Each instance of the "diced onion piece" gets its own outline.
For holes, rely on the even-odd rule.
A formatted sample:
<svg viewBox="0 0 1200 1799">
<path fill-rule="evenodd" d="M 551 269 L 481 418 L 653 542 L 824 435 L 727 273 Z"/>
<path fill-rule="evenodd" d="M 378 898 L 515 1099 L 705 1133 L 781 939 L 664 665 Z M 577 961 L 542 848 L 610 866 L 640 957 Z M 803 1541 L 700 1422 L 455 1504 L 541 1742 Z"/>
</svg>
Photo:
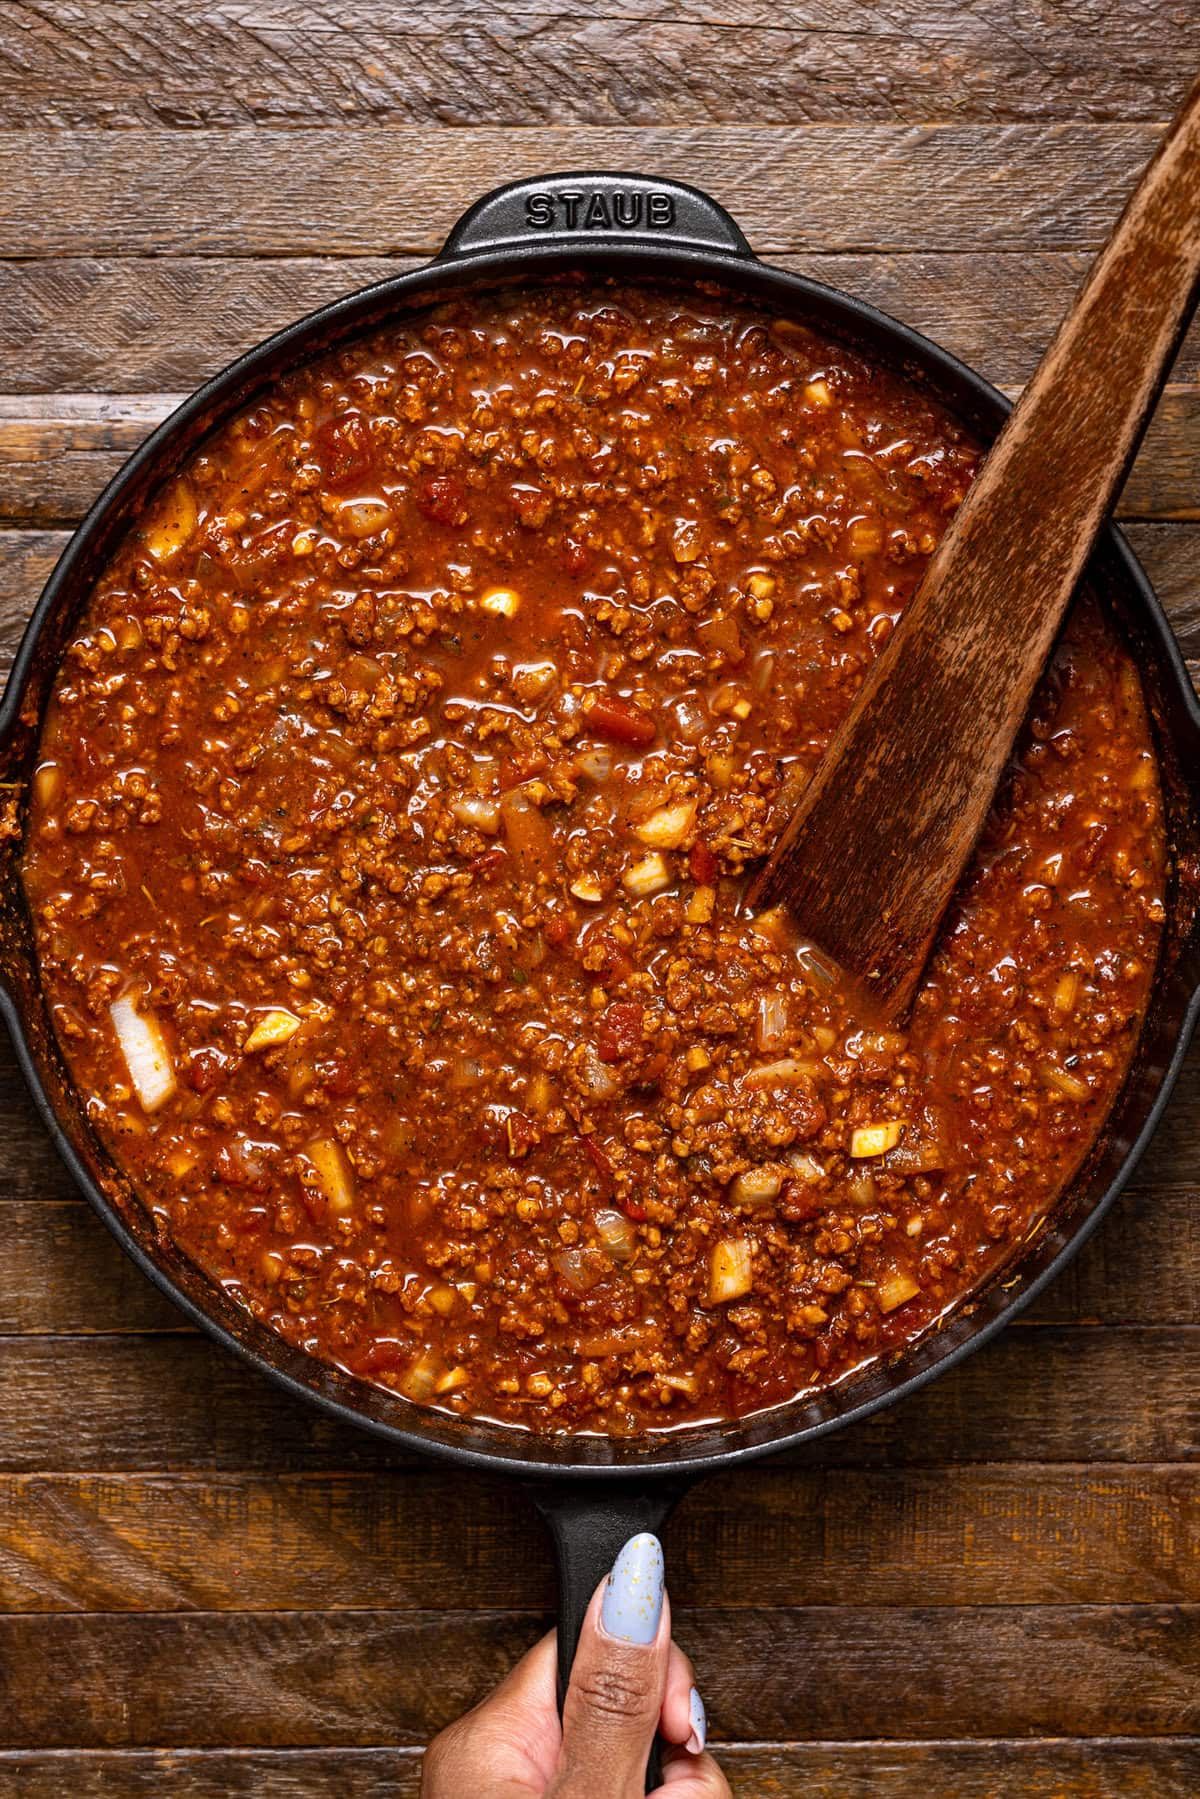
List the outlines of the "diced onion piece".
<svg viewBox="0 0 1200 1799">
<path fill-rule="evenodd" d="M 655 1384 L 680 1392 L 688 1396 L 694 1396 L 697 1390 L 697 1377 L 694 1375 L 668 1374 L 656 1374 L 652 1377 Z"/>
<path fill-rule="evenodd" d="M 611 1098 L 618 1091 L 618 1083 L 605 1064 L 600 1061 L 593 1046 L 589 1044 L 585 1048 L 580 1067 L 581 1081 L 589 1098 L 601 1101 Z"/>
<path fill-rule="evenodd" d="M 342 531 L 354 538 L 364 538 L 384 529 L 392 520 L 391 508 L 386 501 L 376 498 L 342 500 L 338 508 L 338 523 Z"/>
<path fill-rule="evenodd" d="M 555 847 L 553 833 L 538 807 L 530 796 L 517 787 L 507 792 L 499 802 L 506 840 L 514 856 L 527 876 L 549 871 L 555 860 Z"/>
<path fill-rule="evenodd" d="M 697 803 L 693 800 L 678 802 L 660 807 L 635 828 L 634 834 L 644 843 L 654 849 L 677 849 L 682 845 L 694 826 L 697 812 Z"/>
<path fill-rule="evenodd" d="M 604 895 L 603 890 L 593 876 L 587 875 L 581 875 L 571 883 L 569 890 L 574 897 L 583 903 L 594 904 L 602 902 Z"/>
<path fill-rule="evenodd" d="M 555 1090 L 547 1074 L 540 1071 L 530 1077 L 524 1099 L 524 1109 L 538 1117 L 544 1116 L 552 1109 L 556 1102 Z"/>
<path fill-rule="evenodd" d="M 810 1151 L 791 1151 L 786 1158 L 793 1176 L 809 1184 L 816 1184 L 825 1178 L 826 1170 L 820 1161 Z"/>
<path fill-rule="evenodd" d="M 490 835 L 495 835 L 499 831 L 501 813 L 499 803 L 493 799 L 478 795 L 464 794 L 449 802 L 449 810 L 456 821 Z"/>
<path fill-rule="evenodd" d="M 166 1165 L 170 1173 L 177 1178 L 185 1177 L 194 1165 L 197 1159 L 197 1152 L 190 1147 L 181 1145 L 170 1152 L 166 1158 Z"/>
<path fill-rule="evenodd" d="M 791 1033 L 788 1000 L 785 994 L 778 992 L 766 992 L 759 997 L 755 1036 L 756 1049 L 765 1052 L 784 1047 Z"/>
<path fill-rule="evenodd" d="M 918 1295 L 920 1291 L 919 1284 L 910 1274 L 896 1271 L 878 1282 L 875 1291 L 875 1299 L 882 1312 L 889 1313 Z"/>
<path fill-rule="evenodd" d="M 685 916 L 688 923 L 698 924 L 711 922 L 715 906 L 716 890 L 711 886 L 698 886 L 688 900 Z"/>
<path fill-rule="evenodd" d="M 510 619 L 516 615 L 520 605 L 520 595 L 511 588 L 498 587 L 489 590 L 481 596 L 479 603 L 481 609 L 494 616 Z"/>
<path fill-rule="evenodd" d="M 850 1155 L 855 1158 L 865 1158 L 881 1155 L 894 1148 L 899 1141 L 904 1128 L 903 1123 L 896 1121 L 885 1121 L 856 1128 L 851 1136 Z"/>
<path fill-rule="evenodd" d="M 127 994 L 114 1002 L 110 1009 L 110 1018 L 126 1063 L 130 1079 L 143 1109 L 148 1113 L 156 1111 L 174 1094 L 177 1085 L 173 1061 L 158 1021 L 153 1012 L 140 1012 L 133 998 Z"/>
<path fill-rule="evenodd" d="M 736 1177 L 729 1190 L 729 1197 L 732 1204 L 739 1207 L 750 1208 L 773 1201 L 779 1195 L 783 1182 L 783 1173 L 778 1167 L 762 1166 L 745 1171 Z"/>
<path fill-rule="evenodd" d="M 1066 1097 L 1078 1102 L 1086 1101 L 1090 1095 L 1090 1089 L 1086 1081 L 1069 1071 L 1061 1068 L 1049 1061 L 1044 1061 L 1039 1066 L 1038 1072 L 1044 1084 Z"/>
<path fill-rule="evenodd" d="M 752 1252 L 750 1242 L 744 1238 L 722 1238 L 713 1246 L 710 1262 L 709 1300 L 711 1304 L 722 1304 L 742 1296 L 751 1290 L 753 1281 Z"/>
<path fill-rule="evenodd" d="M 834 963 L 811 945 L 804 945 L 797 950 L 796 955 L 804 973 L 817 991 L 827 992 L 837 986 L 838 979 L 838 969 Z"/>
<path fill-rule="evenodd" d="M 634 1253 L 636 1238 L 633 1224 L 624 1214 L 614 1208 L 604 1208 L 596 1213 L 594 1222 L 604 1248 L 608 1255 L 618 1263 L 628 1262 Z"/>
<path fill-rule="evenodd" d="M 608 1260 L 600 1249 L 585 1247 L 576 1247 L 557 1251 L 551 1258 L 552 1264 L 560 1277 L 569 1287 L 578 1292 L 589 1292 L 608 1271 Z"/>
<path fill-rule="evenodd" d="M 873 1204 L 876 1198 L 876 1183 L 873 1175 L 864 1171 L 850 1176 L 847 1183 L 847 1191 L 855 1204 L 865 1207 Z"/>
<path fill-rule="evenodd" d="M 711 1058 L 703 1045 L 697 1044 L 689 1047 L 685 1054 L 685 1060 L 688 1070 L 693 1073 L 701 1072 L 711 1067 Z"/>
<path fill-rule="evenodd" d="M 287 1043 L 300 1028 L 302 1020 L 286 1009 L 276 1008 L 261 1015 L 242 1046 L 243 1052 L 248 1054 L 275 1047 Z"/>
<path fill-rule="evenodd" d="M 435 1383 L 434 1392 L 440 1396 L 459 1389 L 466 1384 L 469 1378 L 467 1370 L 463 1366 L 458 1366 L 441 1376 Z"/>
<path fill-rule="evenodd" d="M 145 544 L 148 551 L 156 561 L 163 562 L 172 559 L 191 536 L 197 525 L 197 510 L 193 491 L 187 480 L 179 479 L 160 502 L 155 512 L 156 521 L 146 533 Z"/>
<path fill-rule="evenodd" d="M 827 383 L 822 377 L 818 377 L 806 384 L 803 390 L 804 398 L 810 405 L 825 409 L 831 407 L 833 403 L 833 396 Z"/>
<path fill-rule="evenodd" d="M 1077 1000 L 1079 985 L 1079 976 L 1075 971 L 1069 970 L 1061 975 L 1055 987 L 1052 1002 L 1052 1010 L 1056 1020 L 1063 1021 L 1072 1014 Z"/>
<path fill-rule="evenodd" d="M 820 1065 L 814 1061 L 797 1058 L 784 1058 L 750 1069 L 743 1078 L 742 1085 L 750 1089 L 769 1089 L 793 1086 L 813 1077 L 818 1073 Z"/>
<path fill-rule="evenodd" d="M 622 877 L 622 884 L 630 894 L 636 897 L 648 897 L 661 891 L 671 885 L 671 873 L 661 853 L 653 852 L 628 869 Z"/>
<path fill-rule="evenodd" d="M 61 791 L 62 785 L 62 770 L 56 762 L 48 761 L 41 764 L 35 772 L 33 783 L 35 798 L 40 805 L 47 808 L 54 805 Z"/>
<path fill-rule="evenodd" d="M 834 1048 L 837 1042 L 837 1032 L 829 1026 L 819 1025 L 810 1026 L 810 1033 L 816 1046 L 823 1054 L 828 1052 Z"/>
<path fill-rule="evenodd" d="M 483 1077 L 483 1064 L 477 1059 L 464 1056 L 456 1056 L 452 1063 L 446 1084 L 448 1089 L 462 1091 L 479 1085 Z"/>
<path fill-rule="evenodd" d="M 575 765 L 578 771 L 597 784 L 602 784 L 608 780 L 612 770 L 613 758 L 611 750 L 605 747 L 597 747 L 582 752 L 576 759 Z"/>
<path fill-rule="evenodd" d="M 411 1401 L 418 1404 L 426 1403 L 435 1392 L 440 1370 L 439 1358 L 431 1351 L 426 1350 L 412 1363 L 398 1383 L 399 1392 Z"/>
<path fill-rule="evenodd" d="M 318 1182 L 332 1212 L 345 1213 L 351 1209 L 354 1199 L 354 1187 L 353 1174 L 344 1149 L 336 1139 L 320 1138 L 308 1143 L 305 1152 L 317 1176 Z"/>
<path fill-rule="evenodd" d="M 883 546 L 883 525 L 878 519 L 858 518 L 851 523 L 847 535 L 848 548 L 852 556 L 864 556 L 877 553 Z"/>
<path fill-rule="evenodd" d="M 776 579 L 765 572 L 755 571 L 750 574 L 747 583 L 747 587 L 750 594 L 754 599 L 759 600 L 770 598 L 774 594 L 776 587 Z"/>
<path fill-rule="evenodd" d="M 430 1289 L 426 1296 L 430 1306 L 441 1316 L 449 1316 L 454 1310 L 458 1302 L 458 1294 L 455 1288 L 440 1282 Z"/>
<path fill-rule="evenodd" d="M 790 926 L 785 910 L 782 906 L 778 905 L 766 909 L 756 915 L 751 922 L 751 929 L 754 934 L 764 939 L 775 948 L 784 948 L 788 941 Z"/>
<path fill-rule="evenodd" d="M 729 787 L 736 771 L 736 763 L 733 755 L 725 751 L 715 751 L 706 758 L 706 770 L 710 784 L 715 788 L 723 790 Z"/>
</svg>

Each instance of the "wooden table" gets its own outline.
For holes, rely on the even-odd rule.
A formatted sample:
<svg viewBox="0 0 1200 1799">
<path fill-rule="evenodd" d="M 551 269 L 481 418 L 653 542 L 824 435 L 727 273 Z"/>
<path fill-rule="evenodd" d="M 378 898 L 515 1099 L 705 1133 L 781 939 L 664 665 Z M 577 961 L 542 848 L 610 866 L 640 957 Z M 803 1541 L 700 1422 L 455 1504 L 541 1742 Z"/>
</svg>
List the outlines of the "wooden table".
<svg viewBox="0 0 1200 1799">
<path fill-rule="evenodd" d="M 478 192 L 514 174 L 600 165 L 662 171 L 708 186 L 772 258 L 853 290 L 927 330 L 1000 384 L 1018 389 L 1200 56 L 1200 12 L 1190 0 L 1090 0 L 1032 8 L 1007 0 L 823 0 L 655 6 L 632 0 L 572 12 L 551 0 L 386 6 L 379 0 L 219 0 L 167 9 L 152 0 L 8 0 L 0 13 L 0 636 L 7 654 L 70 528 L 106 477 L 180 394 L 242 347 L 314 304 L 424 258 Z M 1200 1519 L 1195 1480 L 1200 1303 L 1200 1062 L 1195 1061 L 1134 1189 L 1058 1288 L 990 1349 L 898 1411 L 805 1453 L 707 1484 L 682 1506 L 666 1536 L 679 1636 L 696 1658 L 717 1745 L 738 1794 L 856 1799 L 1194 1795 L 1200 1788 Z M 58 1168 L 5 1050 L 0 1060 L 0 1792 L 30 1799 L 251 1794 L 257 1799 L 373 1799 L 417 1792 L 420 1745 L 492 1683 L 546 1624 L 551 1568 L 531 1513 L 511 1492 L 390 1456 L 286 1401 L 185 1328 L 117 1252 Z M 1200 648 L 1200 339 L 1192 335 L 1125 495 L 1121 513 L 1197 667 Z"/>
</svg>

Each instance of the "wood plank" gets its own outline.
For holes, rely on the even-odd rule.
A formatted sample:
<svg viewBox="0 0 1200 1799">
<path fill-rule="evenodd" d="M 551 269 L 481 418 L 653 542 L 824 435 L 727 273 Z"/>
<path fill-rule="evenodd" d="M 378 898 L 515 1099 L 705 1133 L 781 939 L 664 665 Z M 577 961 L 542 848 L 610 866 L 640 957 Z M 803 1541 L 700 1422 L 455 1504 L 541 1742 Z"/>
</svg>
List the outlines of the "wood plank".
<svg viewBox="0 0 1200 1799">
<path fill-rule="evenodd" d="M 0 1268 L 0 1333 L 81 1335 L 189 1330 L 185 1321 L 128 1260 L 83 1200 L 7 1200 L 0 1196 L 0 1241 L 5 1246 Z M 1126 1194 L 1100 1232 L 1026 1316 L 1028 1322 L 1104 1324 L 1200 1324 L 1200 1192 L 1195 1185 L 1139 1186 Z"/>
<path fill-rule="evenodd" d="M 737 1799 L 776 1799 L 802 1794 L 808 1799 L 990 1799 L 997 1799 L 997 1772 L 1002 1769 L 1006 1792 L 1027 1799 L 1193 1799 L 1200 1783 L 1200 1741 L 1183 1738 L 1106 1739 L 1088 1741 L 1000 1739 L 978 1742 L 887 1742 L 719 1744 L 717 1757 Z M 360 1749 L 0 1751 L 0 1789 L 33 1799 L 215 1799 L 347 1799 L 419 1799 L 421 1751 L 386 1747 Z"/>
<path fill-rule="evenodd" d="M 368 131 L 302 130 L 25 129 L 0 131 L 0 257 L 227 255 L 372 256 L 432 252 L 467 205 L 489 188 L 539 169 L 633 168 L 698 182 L 733 211 L 753 245 L 766 254 L 818 247 L 825 251 L 1037 251 L 1098 248 L 1161 133 L 1157 123 L 854 124 L 470 127 L 432 137 L 422 126 L 377 126 Z"/>
<path fill-rule="evenodd" d="M 0 1341 L 6 1401 L 0 1417 L 0 1473 L 391 1467 L 404 1460 L 362 1431 L 339 1425 L 283 1394 L 200 1335 L 89 1338 L 11 1337 Z M 932 1467 L 980 1462 L 1188 1462 L 1200 1459 L 1200 1417 L 1194 1399 L 1200 1376 L 1200 1329 L 1188 1328 L 1032 1326 L 1017 1322 L 989 1346 L 896 1408 L 790 1455 L 788 1466 Z"/>
<path fill-rule="evenodd" d="M 84 257 L 0 263 L 0 366 L 10 393 L 94 391 L 116 393 L 186 392 L 240 352 L 320 305 L 416 265 L 417 257 L 171 258 L 158 260 Z M 778 258 L 782 265 L 855 295 L 925 332 L 997 383 L 1017 386 L 1028 378 L 1085 274 L 1090 258 L 1081 252 L 1036 252 L 1020 257 L 998 253 L 826 254 L 814 250 Z M 1176 382 L 1192 381 L 1200 371 L 1200 326 L 1195 326 L 1173 371 Z"/>
<path fill-rule="evenodd" d="M 0 1610 L 10 1613 L 345 1610 L 491 1606 L 543 1612 L 555 1603 L 548 1541 L 539 1555 L 531 1511 L 504 1484 L 432 1471 L 324 1476 L 66 1475 L 0 1476 Z M 666 1542 L 672 1600 L 682 1606 L 835 1605 L 862 1597 L 874 1605 L 940 1607 L 1005 1604 L 1194 1602 L 1200 1600 L 1200 1511 L 1195 1470 L 1179 1466 L 1051 1468 L 1019 1465 L 933 1470 L 751 1469 L 705 1482 L 685 1501 L 668 1526 Z"/>
<path fill-rule="evenodd" d="M 0 1335 L 67 1332 L 78 1335 L 124 1331 L 173 1332 L 191 1329 L 180 1312 L 165 1299 L 123 1252 L 84 1200 L 10 1201 L 0 1198 L 0 1242 L 4 1245 L 0 1269 Z"/>
<path fill-rule="evenodd" d="M 45 528 L 76 524 L 109 480 L 156 425 L 178 404 L 183 395 L 0 395 L 0 525 Z M 1200 519 L 1200 390 L 1171 386 L 1165 392 L 1116 510 L 1120 518 Z"/>
<path fill-rule="evenodd" d="M 731 0 L 714 19 L 706 6 L 612 3 L 599 16 L 558 3 L 493 5 L 483 0 L 400 9 L 381 0 L 360 0 L 352 31 L 332 0 L 295 0 L 263 9 L 224 5 L 189 7 L 169 34 L 161 31 L 153 0 L 88 0 L 86 32 L 70 0 L 45 0 L 35 8 L 17 8 L 0 63 L 0 125 L 22 127 L 35 107 L 41 123 L 63 126 L 373 125 L 409 121 L 428 125 L 705 122 L 747 117 L 776 122 L 875 119 L 1157 118 L 1182 93 L 1188 69 L 1200 61 L 1200 33 L 1193 13 L 1166 0 L 1143 0 L 1134 13 L 1094 0 L 1069 9 L 1014 9 L 1003 0 L 961 8 L 952 0 L 892 0 L 885 13 L 818 4 L 775 8 L 756 0 Z"/>
<path fill-rule="evenodd" d="M 1193 1799 L 1200 1776 L 1200 1745 L 1186 1738 L 1094 1741 L 994 1740 L 988 1742 L 720 1745 L 719 1759 L 736 1799 L 774 1799 L 803 1792 L 805 1799 L 927 1799 L 952 1793 L 955 1799 L 995 1799 L 998 1768 L 1024 1799 Z M 23 1799 L 158 1799 L 312 1799 L 419 1799 L 421 1751 L 382 1748 L 347 1750 L 0 1751 L 0 1786 L 7 1776 Z"/>
<path fill-rule="evenodd" d="M 845 1607 L 678 1610 L 677 1635 L 694 1656 L 714 1738 L 782 1737 L 798 1727 L 817 1739 L 854 1740 L 901 1732 L 911 1738 L 1194 1734 L 1200 1722 L 1200 1607 L 998 1606 L 941 1610 Z M 30 1616 L 0 1618 L 0 1668 L 7 1683 L 0 1747 L 246 1746 L 419 1744 L 488 1691 L 546 1624 L 522 1612 L 352 1613 Z"/>
</svg>

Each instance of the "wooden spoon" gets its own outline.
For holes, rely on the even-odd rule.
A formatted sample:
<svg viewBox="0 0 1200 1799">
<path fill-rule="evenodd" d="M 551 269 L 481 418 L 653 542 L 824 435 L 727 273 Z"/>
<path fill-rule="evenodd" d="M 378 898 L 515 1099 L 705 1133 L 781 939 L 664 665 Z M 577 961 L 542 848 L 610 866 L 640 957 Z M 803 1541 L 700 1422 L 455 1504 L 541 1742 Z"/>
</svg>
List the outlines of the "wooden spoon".
<svg viewBox="0 0 1200 1799">
<path fill-rule="evenodd" d="M 1102 522 L 1126 474 L 1196 301 L 1200 284 L 1200 84 L 1198 79 L 1147 169 L 1055 338 L 962 503 L 887 647 L 866 677 L 853 706 L 748 897 L 752 906 L 785 901 L 799 927 L 849 974 L 862 978 L 875 1008 L 886 1018 L 902 1013 L 912 995 L 947 903 L 979 834 L 1036 684 Z"/>
</svg>

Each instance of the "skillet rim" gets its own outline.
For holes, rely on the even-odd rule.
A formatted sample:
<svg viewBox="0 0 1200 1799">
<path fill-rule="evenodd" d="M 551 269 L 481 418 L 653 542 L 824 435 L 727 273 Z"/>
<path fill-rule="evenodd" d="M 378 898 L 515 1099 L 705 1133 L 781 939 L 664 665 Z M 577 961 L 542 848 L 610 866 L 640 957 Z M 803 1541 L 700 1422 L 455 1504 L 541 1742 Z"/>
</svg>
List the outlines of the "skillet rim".
<svg viewBox="0 0 1200 1799">
<path fill-rule="evenodd" d="M 877 1364 L 810 1401 L 795 1400 L 745 1418 L 622 1439 L 593 1436 L 544 1436 L 417 1408 L 292 1349 L 265 1326 L 249 1320 L 262 1346 L 242 1338 L 189 1294 L 139 1241 L 118 1202 L 109 1196 L 77 1150 L 46 1087 L 17 996 L 0 966 L 0 1006 L 19 1067 L 52 1140 L 83 1195 L 143 1273 L 203 1332 L 291 1395 L 407 1451 L 470 1468 L 535 1481 L 620 1484 L 653 1478 L 688 1479 L 816 1440 L 912 1395 L 988 1342 L 1042 1292 L 1097 1229 L 1130 1178 L 1166 1108 L 1200 1018 L 1200 983 L 1185 1001 L 1148 1106 L 1104 1191 L 1072 1218 L 1070 1194 L 1086 1175 L 1086 1162 L 1026 1254 L 1010 1261 L 953 1311 L 938 1354 L 939 1332 L 929 1331 L 891 1361 Z M 26 693 L 38 677 L 37 650 L 67 600 L 79 604 L 89 557 L 123 528 L 122 508 L 210 430 L 268 380 L 416 304 L 433 304 L 457 289 L 504 286 L 574 269 L 670 281 L 715 283 L 744 299 L 772 297 L 786 313 L 804 318 L 939 395 L 954 413 L 988 438 L 1012 407 L 990 383 L 931 340 L 850 294 L 760 261 L 752 252 L 658 239 L 636 242 L 571 238 L 467 250 L 452 248 L 461 229 L 494 195 L 484 195 L 459 222 L 442 253 L 428 263 L 340 298 L 292 322 L 234 360 L 189 395 L 122 465 L 67 543 L 28 621 L 0 707 L 0 757 L 19 740 Z M 1166 693 L 1176 716 L 1158 728 L 1182 759 L 1180 740 L 1191 737 L 1190 756 L 1200 759 L 1200 706 L 1170 626 L 1148 579 L 1117 526 L 1107 523 L 1088 571 L 1106 564 L 1106 582 L 1121 589 L 1121 611 L 1149 635 L 1157 690 Z M 313 1383 L 321 1379 L 420 1415 L 411 1424 L 393 1422 Z M 1137 1053 L 1096 1144 L 1105 1144 L 1137 1068 Z M 495 1432 L 512 1450 L 450 1439 L 451 1433 Z M 560 1453 L 574 1443 L 628 1459 L 569 1460 Z M 1061 1210 L 1066 1233 L 1058 1247 L 1036 1265 Z M 36 954 L 21 948 L 16 957 L 40 994 Z M 827 1414 L 797 1424 L 792 1412 L 827 1406 Z M 757 1430 L 754 1439 L 721 1445 L 720 1437 Z M 313 1372 L 305 1379 L 281 1364 L 298 1360 Z M 1160 962 L 1150 1004 L 1166 979 Z M 1191 920 L 1190 952 L 1198 945 L 1195 919 Z M 688 1452 L 688 1440 L 715 1444 Z M 871 1384 L 872 1390 L 856 1401 L 853 1390 Z"/>
</svg>

